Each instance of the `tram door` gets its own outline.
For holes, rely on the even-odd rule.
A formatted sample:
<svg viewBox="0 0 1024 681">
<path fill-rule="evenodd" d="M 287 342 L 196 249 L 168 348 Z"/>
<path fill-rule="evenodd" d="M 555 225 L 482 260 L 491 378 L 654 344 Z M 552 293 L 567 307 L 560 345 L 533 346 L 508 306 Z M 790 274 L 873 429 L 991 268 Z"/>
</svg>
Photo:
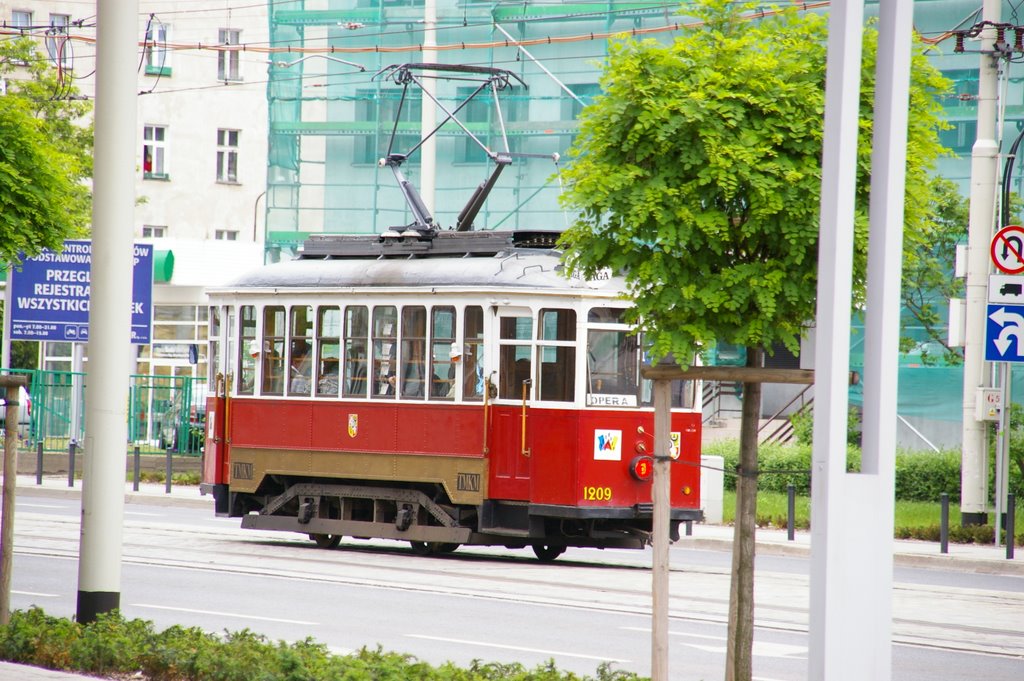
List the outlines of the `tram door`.
<svg viewBox="0 0 1024 681">
<path fill-rule="evenodd" d="M 526 308 L 507 308 L 499 311 L 498 322 L 498 395 L 493 411 L 492 430 L 490 495 L 497 498 L 528 500 L 530 495 L 531 457 L 533 430 L 529 421 L 534 387 L 532 379 L 534 347 L 533 319 L 532 312 Z"/>
<path fill-rule="evenodd" d="M 235 348 L 231 332 L 235 319 L 234 311 L 228 308 L 224 325 L 221 318 L 222 310 L 218 307 L 211 307 L 209 318 L 209 384 L 212 388 L 208 393 L 205 417 L 205 444 L 203 460 L 203 482 L 218 484 L 229 482 L 225 432 L 228 416 L 227 411 L 228 403 L 227 394 L 230 388 L 232 359 L 234 355 Z"/>
</svg>

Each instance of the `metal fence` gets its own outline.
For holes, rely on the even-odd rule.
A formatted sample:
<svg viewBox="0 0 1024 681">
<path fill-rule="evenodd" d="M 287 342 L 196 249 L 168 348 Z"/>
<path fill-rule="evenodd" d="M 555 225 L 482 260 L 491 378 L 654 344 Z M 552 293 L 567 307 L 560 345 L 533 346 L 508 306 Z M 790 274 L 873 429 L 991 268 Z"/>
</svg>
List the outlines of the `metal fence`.
<svg viewBox="0 0 1024 681">
<path fill-rule="evenodd" d="M 137 445 L 142 453 L 165 452 L 168 447 L 180 454 L 199 456 L 204 443 L 206 382 L 186 376 L 131 375 L 128 399 L 128 449 L 133 450 Z M 30 409 L 21 411 L 23 416 L 19 425 L 19 435 L 23 446 L 35 449 L 41 442 L 45 452 L 66 451 L 71 443 L 82 444 L 85 434 L 85 373 L 13 369 L 9 372 L 29 375 Z"/>
</svg>

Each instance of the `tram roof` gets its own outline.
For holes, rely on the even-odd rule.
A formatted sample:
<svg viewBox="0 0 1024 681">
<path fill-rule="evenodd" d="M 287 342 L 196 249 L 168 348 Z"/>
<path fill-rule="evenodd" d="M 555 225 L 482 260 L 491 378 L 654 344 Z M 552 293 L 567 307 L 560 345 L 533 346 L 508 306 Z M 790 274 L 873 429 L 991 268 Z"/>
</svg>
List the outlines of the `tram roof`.
<svg viewBox="0 0 1024 681">
<path fill-rule="evenodd" d="M 557 234 L 530 232 L 439 232 L 428 241 L 409 237 L 399 240 L 366 235 L 354 236 L 319 235 L 307 241 L 299 258 L 268 265 L 243 275 L 227 286 L 216 290 L 267 288 L 360 288 L 383 287 L 403 288 L 448 287 L 518 288 L 557 291 L 590 291 L 614 294 L 624 290 L 623 279 L 611 276 L 590 280 L 566 276 L 561 261 L 561 252 L 553 248 Z"/>
</svg>

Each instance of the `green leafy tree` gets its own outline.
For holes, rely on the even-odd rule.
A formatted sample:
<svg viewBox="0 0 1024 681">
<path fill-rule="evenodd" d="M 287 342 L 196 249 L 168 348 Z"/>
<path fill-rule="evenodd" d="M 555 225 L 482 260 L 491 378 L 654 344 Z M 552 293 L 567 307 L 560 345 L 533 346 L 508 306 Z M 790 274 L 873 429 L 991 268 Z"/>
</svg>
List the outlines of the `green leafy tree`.
<svg viewBox="0 0 1024 681">
<path fill-rule="evenodd" d="M 935 364 L 940 358 L 948 364 L 959 365 L 963 358 L 962 348 L 951 347 L 948 342 L 943 312 L 950 298 L 960 297 L 963 292 L 963 280 L 953 276 L 956 246 L 967 239 L 968 203 L 954 183 L 943 178 L 935 177 L 932 186 L 932 207 L 919 223 L 920 232 L 905 233 L 902 292 L 903 298 L 904 326 L 911 324 L 922 328 L 924 339 L 904 333 L 901 339 L 901 351 L 906 352 L 919 348 L 923 364 Z M 929 345 L 938 345 L 940 349 L 937 354 L 928 350 Z"/>
<path fill-rule="evenodd" d="M 744 20 L 740 13 L 755 7 L 723 0 L 705 0 L 685 7 L 704 22 L 667 46 L 652 40 L 627 41 L 611 46 L 600 97 L 583 112 L 574 161 L 565 172 L 567 205 L 579 214 L 562 239 L 569 269 L 589 277 L 608 267 L 625 275 L 637 326 L 644 331 L 656 358 L 671 352 L 684 364 L 700 349 L 720 340 L 747 348 L 748 366 L 761 366 L 765 350 L 780 342 L 795 351 L 815 312 L 827 25 L 823 16 L 791 10 L 766 20 Z M 730 679 L 750 679 L 752 670 L 754 524 L 758 467 L 756 425 L 760 410 L 760 384 L 745 382 L 726 675 Z M 936 134 L 940 109 L 935 96 L 949 85 L 917 50 L 914 56 L 907 169 L 906 229 L 913 232 L 928 215 L 932 203 L 929 171 L 942 150 Z M 868 30 L 864 44 L 853 287 L 862 298 L 865 270 L 876 34 Z"/>
<path fill-rule="evenodd" d="M 44 248 L 59 249 L 64 239 L 84 235 L 90 218 L 91 204 L 87 180 L 91 175 L 92 128 L 81 123 L 90 108 L 89 103 L 78 99 L 76 88 L 58 82 L 56 75 L 31 38 L 0 42 L 0 75 L 8 80 L 7 96 L 0 96 L 0 259 L 16 264 L 23 255 L 34 255 Z"/>
</svg>

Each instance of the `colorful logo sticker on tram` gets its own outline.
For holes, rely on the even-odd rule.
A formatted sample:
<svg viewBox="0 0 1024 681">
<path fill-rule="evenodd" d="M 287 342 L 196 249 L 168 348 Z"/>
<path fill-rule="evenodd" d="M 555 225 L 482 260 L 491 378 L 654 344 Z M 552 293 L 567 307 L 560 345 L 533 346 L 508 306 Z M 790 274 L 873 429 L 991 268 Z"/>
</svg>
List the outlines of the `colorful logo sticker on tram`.
<svg viewBox="0 0 1024 681">
<path fill-rule="evenodd" d="M 681 432 L 670 432 L 669 454 L 672 459 L 678 459 L 681 453 Z"/>
<path fill-rule="evenodd" d="M 622 453 L 622 431 L 618 430 L 595 430 L 594 449 L 594 460 L 620 461 Z"/>
<path fill-rule="evenodd" d="M 351 438 L 355 438 L 358 433 L 358 414 L 348 414 L 348 421 L 347 430 L 348 434 Z"/>
</svg>

